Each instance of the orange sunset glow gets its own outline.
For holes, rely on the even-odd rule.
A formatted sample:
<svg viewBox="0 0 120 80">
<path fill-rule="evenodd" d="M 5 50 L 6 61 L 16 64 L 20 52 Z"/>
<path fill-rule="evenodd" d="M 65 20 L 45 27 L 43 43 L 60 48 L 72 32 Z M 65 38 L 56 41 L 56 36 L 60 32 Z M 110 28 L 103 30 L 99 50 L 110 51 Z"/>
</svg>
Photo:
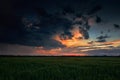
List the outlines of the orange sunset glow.
<svg viewBox="0 0 120 80">
<path fill-rule="evenodd" d="M 67 38 L 68 39 L 61 39 L 59 34 L 57 34 L 52 38 L 55 39 L 57 41 L 58 41 L 67 47 L 72 47 L 85 46 L 89 46 L 89 43 L 88 45 L 87 40 L 84 40 L 83 37 L 82 32 L 80 32 L 79 27 L 78 25 L 74 25 L 75 27 L 71 30 L 70 31 L 72 34 L 73 35 L 71 39 Z"/>
<path fill-rule="evenodd" d="M 89 43 L 88 45 L 86 40 L 80 40 L 75 37 L 77 36 L 73 36 L 72 39 L 62 40 L 61 40 L 59 35 L 57 35 L 53 38 L 56 40 L 60 42 L 64 45 L 68 47 L 72 47 L 85 46 L 89 46 Z"/>
<path fill-rule="evenodd" d="M 88 54 L 79 52 L 80 53 L 77 53 L 73 51 L 68 50 L 67 52 L 63 52 L 61 48 L 59 48 L 57 49 L 46 50 L 42 49 L 36 50 L 35 53 L 45 55 L 47 54 L 48 55 L 61 56 L 88 56 Z M 66 50 L 68 49 L 64 49 L 64 51 Z"/>
<path fill-rule="evenodd" d="M 71 39 L 65 40 L 61 40 L 57 34 L 55 38 L 55 39 L 59 41 L 66 46 L 68 47 L 64 48 L 58 48 L 47 50 L 42 47 L 38 48 L 35 49 L 34 53 L 45 55 L 45 54 L 50 55 L 55 55 L 70 56 L 87 56 L 89 55 L 85 53 L 93 50 L 104 49 L 111 50 L 109 49 L 113 49 L 109 46 L 113 46 L 116 47 L 120 46 L 118 43 L 120 43 L 120 40 L 113 41 L 102 43 L 102 44 L 98 42 L 94 42 L 93 44 L 95 45 L 91 45 L 86 42 L 83 41 L 85 40 L 77 40 L 73 35 L 73 38 Z M 82 44 L 77 44 L 80 43 Z"/>
</svg>

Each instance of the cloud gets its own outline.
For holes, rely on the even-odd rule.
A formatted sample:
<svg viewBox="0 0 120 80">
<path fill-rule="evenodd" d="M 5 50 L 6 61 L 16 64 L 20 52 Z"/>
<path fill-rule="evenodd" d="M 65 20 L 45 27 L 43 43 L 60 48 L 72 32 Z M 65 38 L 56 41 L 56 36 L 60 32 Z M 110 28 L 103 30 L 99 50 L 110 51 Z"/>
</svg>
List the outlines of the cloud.
<svg viewBox="0 0 120 80">
<path fill-rule="evenodd" d="M 79 48 L 82 49 L 80 51 L 89 55 L 100 55 L 98 56 L 107 55 L 111 56 L 109 55 L 114 56 L 120 55 L 119 50 L 120 52 L 120 40 L 113 40 L 115 41 L 104 42 L 100 43 L 102 42 L 92 42 L 91 41 L 92 45 L 88 47 Z"/>
<path fill-rule="evenodd" d="M 116 29 L 120 29 L 120 25 L 116 24 L 114 24 L 114 28 Z"/>
<path fill-rule="evenodd" d="M 95 38 L 99 40 L 95 42 L 106 42 L 106 39 L 111 37 L 107 35 L 102 36 L 102 35 L 98 37 L 97 38 Z"/>
<path fill-rule="evenodd" d="M 2 40 L 5 41 L 7 43 L 17 44 L 29 46 L 41 46 L 45 47 L 49 49 L 51 48 L 62 47 L 66 46 L 64 41 L 68 41 L 66 42 L 69 44 L 71 43 L 68 43 L 71 38 L 71 42 L 73 46 L 74 45 L 81 41 L 85 42 L 84 41 L 80 39 L 89 39 L 89 35 L 88 31 L 87 27 L 88 29 L 89 24 L 85 24 L 87 23 L 87 17 L 85 16 L 84 15 L 82 19 L 81 17 L 82 23 L 83 24 L 75 23 L 73 24 L 74 21 L 72 21 L 68 19 L 65 17 L 59 15 L 47 13 L 50 16 L 44 16 L 41 14 L 43 12 L 47 12 L 44 10 L 41 11 L 41 8 L 40 11 L 41 13 L 39 15 L 41 15 L 40 17 L 36 14 L 32 13 L 26 14 L 28 15 L 23 16 L 21 20 L 23 25 L 22 24 L 21 31 L 18 30 L 15 30 L 17 32 L 18 31 L 19 34 L 11 35 L 10 33 L 9 37 L 11 38 L 7 37 L 8 39 L 4 38 L 8 41 Z M 62 42 L 53 38 L 54 35 L 58 34 L 59 34 L 60 39 L 64 39 L 65 40 Z M 9 31 L 15 32 L 14 31 L 14 30 L 15 29 Z M 92 26 L 91 24 L 90 26 Z"/>
<path fill-rule="evenodd" d="M 119 51 L 120 53 L 120 49 L 95 49 L 97 50 L 92 50 L 85 53 L 88 54 L 91 56 L 96 56 L 94 55 L 99 56 L 105 56 L 103 55 L 112 56 L 119 56 L 120 55 Z"/>
<path fill-rule="evenodd" d="M 49 16 L 48 12 L 43 8 L 40 8 L 36 7 L 35 10 L 38 14 L 40 16 Z"/>
<path fill-rule="evenodd" d="M 59 47 L 50 49 L 46 49 L 46 48 L 42 46 L 36 47 L 26 46 L 15 44 L 0 44 L 0 55 L 39 55 L 54 56 L 88 56 L 97 55 L 101 56 L 103 55 L 107 55 L 111 56 L 109 55 L 115 56 L 120 55 L 119 50 L 120 52 L 120 40 L 116 40 L 117 41 L 106 42 L 102 43 L 102 44 L 97 42 L 93 42 L 93 45 L 82 46 L 76 47 L 61 47 L 63 48 Z"/>
<path fill-rule="evenodd" d="M 63 9 L 63 13 L 64 15 L 69 14 L 71 14 L 75 12 L 73 8 L 69 5 L 67 7 L 66 5 Z"/>
<path fill-rule="evenodd" d="M 35 53 L 43 55 L 47 55 L 60 56 L 88 56 L 88 54 L 84 53 L 82 53 L 79 49 L 73 48 L 68 48 L 64 47 L 66 48 L 55 48 L 50 50 L 46 50 L 42 48 L 37 48 L 35 52 Z"/>
<path fill-rule="evenodd" d="M 90 15 L 96 13 L 102 9 L 102 6 L 101 5 L 97 5 L 93 7 L 88 13 Z"/>
<path fill-rule="evenodd" d="M 117 41 L 103 42 L 105 43 L 96 42 L 92 42 L 92 45 L 88 45 L 84 46 L 86 45 L 82 46 L 80 43 L 79 47 L 77 46 L 78 47 L 73 46 L 75 47 L 71 47 L 67 46 L 69 47 L 59 48 L 48 50 L 43 50 L 41 51 L 42 47 L 41 49 L 37 49 L 38 53 L 42 53 L 42 52 L 47 53 L 48 51 L 50 55 L 62 55 L 67 56 L 65 55 L 73 56 L 71 55 L 80 56 L 90 56 L 97 55 L 101 56 L 106 55 L 111 56 L 109 55 L 113 56 L 117 56 L 120 55 L 119 50 L 120 52 L 120 40 L 115 40 Z M 83 43 L 82 40 L 81 42 Z"/>
<path fill-rule="evenodd" d="M 89 45 L 86 43 L 87 41 L 85 40 L 86 38 L 89 38 L 87 37 L 89 35 L 87 34 L 87 36 L 86 35 L 85 33 L 83 33 L 83 30 L 81 30 L 81 28 L 79 27 L 79 25 L 73 25 L 72 29 L 70 29 L 71 36 L 68 35 L 66 35 L 66 38 L 61 38 L 61 34 L 60 33 L 53 36 L 53 39 L 55 39 L 57 41 L 63 44 L 63 45 L 65 45 L 66 47 L 77 47 L 77 46 L 86 46 L 86 45 Z M 84 38 L 85 38 L 85 39 Z"/>
<path fill-rule="evenodd" d="M 5 13 L 3 17 L 1 16 L 2 17 L 1 21 L 3 20 L 0 25 L 3 27 L 1 28 L 0 29 L 0 34 L 1 40 L 0 38 L 0 43 L 13 44 L 28 46 L 35 47 L 44 47 L 44 49 L 52 49 L 56 48 L 73 47 L 85 46 L 89 46 L 88 42 L 86 41 L 90 38 L 89 34 L 89 30 L 96 22 L 100 22 L 98 21 L 96 21 L 96 16 L 92 15 L 81 14 L 81 16 L 75 16 L 81 11 L 75 10 L 74 4 L 71 4 L 67 6 L 65 6 L 61 4 L 58 6 L 57 6 L 52 10 L 48 7 L 52 6 L 52 5 L 43 1 L 44 2 L 35 1 L 33 5 L 32 2 L 34 1 L 30 0 L 31 1 L 27 4 L 25 3 L 27 2 L 22 0 L 22 2 L 20 1 L 21 2 L 20 4 L 21 6 L 23 1 L 23 7 L 18 8 L 19 6 L 16 5 L 17 9 L 19 10 L 17 10 L 11 7 L 11 9 L 9 10 L 14 10 L 16 11 L 9 11 L 9 13 Z M 95 9 L 92 9 L 90 12 L 91 14 L 97 12 L 99 8 L 100 7 L 95 7 Z M 41 3 L 47 4 L 47 6 L 46 7 Z M 41 4 L 37 5 L 37 3 L 38 2 Z M 64 14 L 62 13 L 60 12 L 64 12 Z M 78 5 L 79 7 L 79 4 L 75 4 Z M 59 9 L 60 7 L 60 11 Z M 54 1 L 53 2 L 54 4 Z M 4 14 L 4 11 L 3 12 Z M 59 14 L 56 14 L 57 13 Z M 17 16 L 18 15 L 20 16 Z M 6 24 L 3 24 L 4 23 Z"/>
</svg>

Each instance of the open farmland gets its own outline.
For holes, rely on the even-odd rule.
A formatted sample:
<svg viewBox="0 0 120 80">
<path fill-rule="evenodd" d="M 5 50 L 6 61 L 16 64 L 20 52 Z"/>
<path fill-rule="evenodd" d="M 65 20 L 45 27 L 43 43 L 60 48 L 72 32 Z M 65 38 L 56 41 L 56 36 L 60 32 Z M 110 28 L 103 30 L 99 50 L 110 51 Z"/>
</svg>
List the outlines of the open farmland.
<svg viewBox="0 0 120 80">
<path fill-rule="evenodd" d="M 120 80 L 120 57 L 0 57 L 0 80 Z"/>
</svg>

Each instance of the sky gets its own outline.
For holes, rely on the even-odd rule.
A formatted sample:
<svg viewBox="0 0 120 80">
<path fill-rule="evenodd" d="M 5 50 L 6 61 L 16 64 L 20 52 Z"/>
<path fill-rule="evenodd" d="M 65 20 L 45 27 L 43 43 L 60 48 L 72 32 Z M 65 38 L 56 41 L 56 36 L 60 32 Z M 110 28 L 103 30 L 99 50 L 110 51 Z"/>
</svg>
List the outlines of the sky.
<svg viewBox="0 0 120 80">
<path fill-rule="evenodd" d="M 116 56 L 120 55 L 120 9 L 119 11 L 120 5 L 119 6 L 120 2 L 119 0 L 28 0 L 0 0 L 0 55 L 29 55 L 60 56 L 101 56 L 105 55 L 110 56 Z"/>
</svg>

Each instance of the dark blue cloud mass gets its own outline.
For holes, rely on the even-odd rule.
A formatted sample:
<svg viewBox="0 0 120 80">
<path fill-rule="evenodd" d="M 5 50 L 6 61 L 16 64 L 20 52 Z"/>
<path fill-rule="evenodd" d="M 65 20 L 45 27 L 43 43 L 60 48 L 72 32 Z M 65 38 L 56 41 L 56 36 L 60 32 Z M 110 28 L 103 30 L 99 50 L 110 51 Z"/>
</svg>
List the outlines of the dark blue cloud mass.
<svg viewBox="0 0 120 80">
<path fill-rule="evenodd" d="M 33 47 L 43 47 L 43 49 L 48 50 L 55 49 L 60 50 L 61 48 L 65 48 L 69 49 L 66 47 L 73 45 L 71 42 L 75 43 L 73 44 L 75 48 L 77 44 L 77 47 L 82 47 L 78 44 L 84 45 L 82 46 L 88 47 L 89 45 L 93 45 L 97 43 L 101 44 L 106 42 L 115 40 L 120 39 L 119 35 L 119 31 L 114 32 L 114 30 L 118 30 L 120 29 L 119 22 L 119 18 L 118 14 L 120 13 L 117 8 L 120 7 L 119 3 L 120 3 L 118 0 L 109 0 L 109 5 L 107 0 L 57 0 L 7 0 L 0 0 L 0 48 L 3 52 L 2 48 L 4 43 L 7 47 L 7 44 L 13 45 L 17 45 L 17 47 L 22 46 L 22 51 L 24 46 L 28 51 L 31 47 Z M 101 51 L 106 52 L 105 50 L 101 50 L 97 52 Z M 58 39 L 55 39 L 56 34 Z M 30 47 L 28 50 L 26 46 Z M 6 47 L 4 45 L 4 51 Z M 63 49 L 63 53 L 64 51 L 66 49 Z M 73 42 L 73 41 L 77 41 L 78 42 Z M 109 23 L 109 19 L 111 22 Z M 68 46 L 66 45 L 64 44 L 68 44 Z M 110 26 L 106 25 L 107 24 L 110 24 L 108 25 Z M 113 17 L 116 16 L 115 18 Z M 120 50 L 115 50 L 118 51 Z"/>
<path fill-rule="evenodd" d="M 65 1 L 61 1 L 61 3 L 64 3 L 64 6 L 63 4 L 57 6 L 58 5 L 55 5 L 56 1 L 54 0 L 50 2 L 52 3 L 46 3 L 50 1 L 43 2 L 45 1 L 37 1 L 39 0 L 32 1 L 34 0 L 26 1 L 22 1 L 24 0 L 18 1 L 13 0 L 9 3 L 7 5 L 7 3 L 5 4 L 5 1 L 2 0 L 1 3 L 3 3 L 6 5 L 2 5 L 0 6 L 4 8 L 0 10 L 2 11 L 1 12 L 0 17 L 2 17 L 0 23 L 1 28 L 0 37 L 1 37 L 0 42 L 3 43 L 19 44 L 23 45 L 32 46 L 42 46 L 47 48 L 54 47 L 65 47 L 60 42 L 56 41 L 51 37 L 60 32 L 61 38 L 62 39 L 66 39 L 67 36 L 69 39 L 73 36 L 71 32 L 69 31 L 72 29 L 72 25 L 78 24 L 79 26 L 80 33 L 82 34 L 84 39 L 89 39 L 89 35 L 88 30 L 89 30 L 91 25 L 88 24 L 89 15 L 90 17 L 101 9 L 101 5 L 97 5 L 90 10 L 87 15 L 86 17 L 86 14 L 81 14 L 81 16 L 76 16 L 79 12 L 81 9 L 78 11 L 75 10 L 75 5 L 78 5 L 83 4 L 81 3 L 77 4 L 77 3 L 70 4 L 66 3 L 63 2 Z M 96 21 L 97 23 L 101 21 L 99 17 L 96 17 Z M 52 10 L 50 9 L 53 4 L 56 6 L 57 7 Z M 78 21 L 76 21 L 74 20 L 78 18 L 82 20 Z M 89 2 L 87 1 L 86 1 L 82 3 L 84 3 Z M 8 2 L 10 1 L 9 0 L 6 0 L 6 2 L 8 1 Z M 65 4 L 68 5 L 66 7 Z M 39 4 L 39 5 L 36 4 L 40 3 Z M 45 6 L 43 5 L 44 3 L 45 5 Z M 81 7 L 79 8 L 84 8 L 82 7 Z M 57 9 L 59 10 L 56 10 Z M 81 38 L 82 40 L 82 37 Z"/>
</svg>

